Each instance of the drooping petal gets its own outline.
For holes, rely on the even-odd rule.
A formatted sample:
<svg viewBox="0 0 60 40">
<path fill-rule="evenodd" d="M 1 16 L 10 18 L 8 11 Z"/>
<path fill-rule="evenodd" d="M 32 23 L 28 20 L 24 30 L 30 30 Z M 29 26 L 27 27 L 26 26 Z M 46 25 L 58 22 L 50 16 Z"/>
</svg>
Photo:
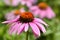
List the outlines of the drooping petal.
<svg viewBox="0 0 60 40">
<path fill-rule="evenodd" d="M 29 26 L 27 22 L 25 25 L 24 31 L 27 32 L 29 28 Z"/>
<path fill-rule="evenodd" d="M 15 21 L 14 23 L 10 23 L 10 24 L 9 33 L 10 31 L 16 23 Z"/>
<path fill-rule="evenodd" d="M 15 34 L 16 34 L 18 29 L 21 25 L 23 23 L 19 23 L 18 25 L 17 23 L 17 28 L 16 26 L 13 32 Z"/>
<path fill-rule="evenodd" d="M 37 22 L 41 23 L 47 26 L 49 25 L 47 24 L 42 20 L 38 18 L 34 18 L 34 21 Z"/>
<path fill-rule="evenodd" d="M 13 26 L 12 25 L 12 29 L 9 31 L 10 35 L 18 25 L 18 23 L 17 23 Z"/>
<path fill-rule="evenodd" d="M 33 30 L 32 30 L 35 37 L 36 38 L 40 37 L 37 35 L 36 34 Z"/>
<path fill-rule="evenodd" d="M 17 32 L 17 36 L 18 35 L 24 30 L 25 24 L 22 24 L 19 28 Z"/>
<path fill-rule="evenodd" d="M 53 11 L 49 6 L 47 9 L 47 16 L 46 14 L 47 18 L 51 19 L 51 18 L 55 17 L 55 13 Z"/>
<path fill-rule="evenodd" d="M 36 16 L 38 15 L 39 17 L 40 10 L 36 10 L 36 12 L 35 10 L 33 14 L 35 15 L 33 16 Z"/>
<path fill-rule="evenodd" d="M 32 29 L 36 35 L 40 36 L 40 31 L 36 24 L 32 23 L 29 23 Z"/>
<path fill-rule="evenodd" d="M 39 13 L 40 18 L 44 18 L 46 15 L 47 14 L 45 10 L 41 10 Z"/>
<path fill-rule="evenodd" d="M 20 17 L 21 16 L 17 16 L 14 20 L 12 20 L 1 22 L 4 23 L 11 23 L 17 21 Z"/>
<path fill-rule="evenodd" d="M 36 24 L 37 24 L 41 31 L 44 33 L 46 32 L 46 30 L 43 25 L 37 22 L 33 22 Z"/>
<path fill-rule="evenodd" d="M 9 23 L 10 27 L 15 25 L 15 24 L 19 22 L 15 22 L 13 23 Z"/>
</svg>

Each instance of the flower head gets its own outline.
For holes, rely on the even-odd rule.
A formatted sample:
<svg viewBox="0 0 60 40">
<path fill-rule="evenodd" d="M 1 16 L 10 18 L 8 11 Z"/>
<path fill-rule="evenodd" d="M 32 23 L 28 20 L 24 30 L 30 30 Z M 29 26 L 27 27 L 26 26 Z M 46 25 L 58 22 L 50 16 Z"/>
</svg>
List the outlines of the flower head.
<svg viewBox="0 0 60 40">
<path fill-rule="evenodd" d="M 40 35 L 40 29 L 44 34 L 46 31 L 46 30 L 43 25 L 48 26 L 44 21 L 38 18 L 34 18 L 33 14 L 30 12 L 22 12 L 22 13 L 18 15 L 15 19 L 11 20 L 9 20 L 1 23 L 11 23 L 11 26 L 9 30 L 10 35 L 12 33 L 18 34 L 18 35 L 22 33 L 24 30 L 26 33 L 31 26 L 31 28 L 35 36 L 39 37 Z"/>
<path fill-rule="evenodd" d="M 34 17 L 31 12 L 22 12 L 24 13 L 20 14 L 20 21 L 22 22 L 27 22 L 25 23 L 33 21 Z M 28 21 L 26 21 L 26 20 L 27 20 Z"/>
<path fill-rule="evenodd" d="M 46 18 L 50 19 L 56 16 L 55 15 L 55 14 L 52 10 L 46 3 L 42 2 L 43 3 L 39 3 L 37 6 L 33 6 L 29 8 L 32 13 L 34 13 L 35 16 L 37 16 L 37 15 L 41 18 Z"/>
<path fill-rule="evenodd" d="M 20 2 L 20 0 L 4 0 L 4 2 L 6 5 L 17 6 Z"/>
</svg>

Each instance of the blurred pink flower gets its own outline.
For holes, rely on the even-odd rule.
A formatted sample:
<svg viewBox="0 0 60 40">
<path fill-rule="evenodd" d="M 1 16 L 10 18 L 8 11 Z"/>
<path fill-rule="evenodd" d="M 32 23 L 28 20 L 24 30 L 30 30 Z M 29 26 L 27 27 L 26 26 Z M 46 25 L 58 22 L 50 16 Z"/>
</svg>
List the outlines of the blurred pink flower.
<svg viewBox="0 0 60 40">
<path fill-rule="evenodd" d="M 27 5 L 25 6 L 31 7 L 32 5 L 33 4 L 37 2 L 37 0 L 20 0 L 20 3 L 23 5 Z"/>
<path fill-rule="evenodd" d="M 17 6 L 20 2 L 20 0 L 4 0 L 4 2 L 6 5 Z"/>
<path fill-rule="evenodd" d="M 12 34 L 13 33 L 18 35 L 22 33 L 23 31 L 27 32 L 30 27 L 31 27 L 35 36 L 38 37 L 40 36 L 40 29 L 44 34 L 46 31 L 46 30 L 43 25 L 44 24 L 46 26 L 48 26 L 44 21 L 38 18 L 34 18 L 34 17 L 31 12 L 24 12 L 22 13 L 15 18 L 16 19 L 10 20 L 9 20 L 1 23 L 12 23 L 10 29 L 9 28 L 9 33 Z"/>
<path fill-rule="evenodd" d="M 24 8 L 19 9 L 21 10 L 13 10 L 10 12 L 6 14 L 5 13 L 5 18 L 8 20 L 12 20 L 16 18 L 19 13 L 20 15 L 20 12 L 25 12 Z"/>
<path fill-rule="evenodd" d="M 50 19 L 56 16 L 55 15 L 55 14 L 51 8 L 52 7 L 50 7 L 45 3 L 43 2 L 41 3 L 37 6 L 33 6 L 29 8 L 32 13 L 34 13 L 35 16 L 37 16 L 37 15 L 41 18 L 46 18 Z"/>
</svg>

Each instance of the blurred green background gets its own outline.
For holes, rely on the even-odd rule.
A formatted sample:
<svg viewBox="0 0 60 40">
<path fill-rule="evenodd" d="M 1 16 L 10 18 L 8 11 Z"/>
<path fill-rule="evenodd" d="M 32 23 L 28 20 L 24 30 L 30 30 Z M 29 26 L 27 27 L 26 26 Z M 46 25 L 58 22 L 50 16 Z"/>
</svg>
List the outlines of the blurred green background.
<svg viewBox="0 0 60 40">
<path fill-rule="evenodd" d="M 46 18 L 43 20 L 47 22 L 48 25 L 49 23 L 49 27 L 45 29 L 48 31 L 46 33 L 41 35 L 39 38 L 35 39 L 31 31 L 29 34 L 29 40 L 60 40 L 60 0 L 38 0 L 38 3 L 43 1 L 46 2 L 50 7 L 51 5 L 51 9 L 52 8 L 56 15 L 56 17 L 52 19 L 46 19 Z M 15 9 L 19 8 L 19 6 L 15 7 L 6 6 L 3 1 L 4 0 L 0 0 L 0 35 L 0 40 L 25 40 L 25 35 L 26 37 L 25 33 L 23 33 L 20 35 L 19 36 L 15 35 L 9 35 L 8 31 L 7 33 L 8 29 L 8 25 L 4 24 L 1 23 L 2 22 L 6 20 L 4 17 L 5 14 L 13 9 Z"/>
</svg>

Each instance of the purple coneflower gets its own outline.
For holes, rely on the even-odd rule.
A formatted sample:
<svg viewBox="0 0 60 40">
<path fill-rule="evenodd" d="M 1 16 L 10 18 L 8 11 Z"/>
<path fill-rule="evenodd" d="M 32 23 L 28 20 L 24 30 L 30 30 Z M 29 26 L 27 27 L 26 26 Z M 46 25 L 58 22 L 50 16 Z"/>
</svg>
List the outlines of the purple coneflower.
<svg viewBox="0 0 60 40">
<path fill-rule="evenodd" d="M 12 20 L 16 18 L 19 13 L 24 12 L 25 12 L 24 8 L 22 8 L 18 10 L 13 10 L 10 12 L 6 14 L 5 15 L 6 20 Z"/>
<path fill-rule="evenodd" d="M 55 17 L 55 13 L 52 11 L 51 7 L 49 7 L 46 3 L 42 2 L 40 3 L 36 6 L 33 6 L 29 8 L 32 13 L 34 13 L 35 16 L 37 16 L 37 15 L 41 18 L 46 18 L 50 19 L 54 17 Z"/>
<path fill-rule="evenodd" d="M 9 20 L 1 23 L 11 23 L 11 28 L 10 26 L 9 33 L 12 34 L 13 33 L 18 35 L 22 33 L 24 30 L 26 33 L 31 26 L 31 28 L 35 36 L 39 37 L 40 35 L 40 29 L 44 34 L 46 31 L 46 30 L 44 26 L 42 25 L 48 26 L 44 21 L 38 18 L 34 18 L 33 14 L 30 12 L 23 12 L 19 14 L 18 14 L 16 18 L 12 20 Z"/>
</svg>

